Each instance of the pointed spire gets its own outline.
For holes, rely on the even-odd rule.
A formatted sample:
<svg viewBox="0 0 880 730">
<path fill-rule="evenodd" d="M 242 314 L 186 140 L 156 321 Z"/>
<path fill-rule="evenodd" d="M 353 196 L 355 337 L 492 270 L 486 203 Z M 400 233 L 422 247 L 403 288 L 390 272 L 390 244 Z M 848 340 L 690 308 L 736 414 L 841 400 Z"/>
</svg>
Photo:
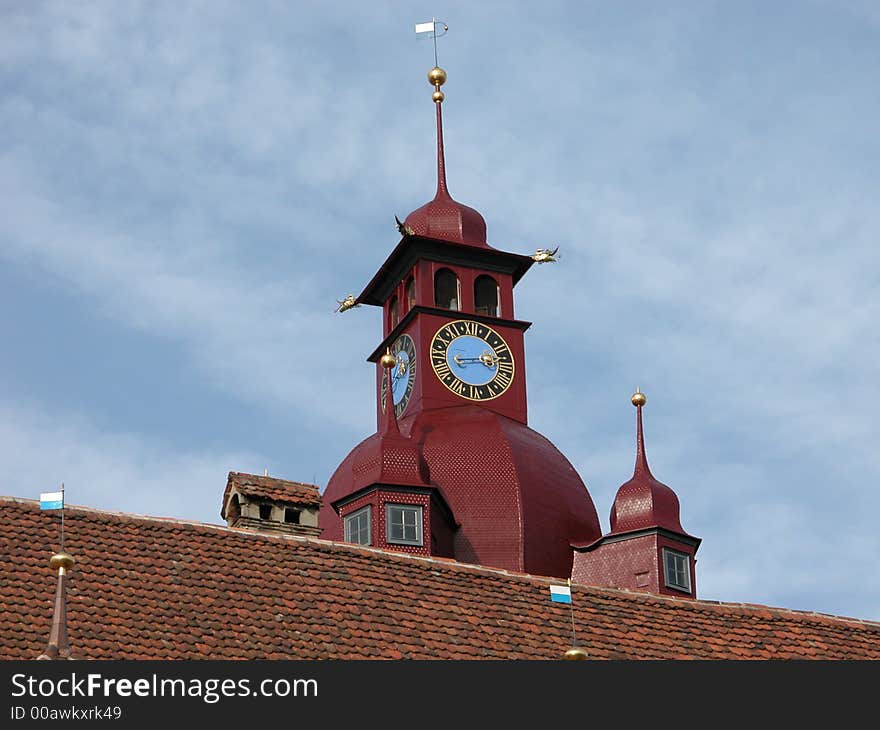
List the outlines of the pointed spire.
<svg viewBox="0 0 880 730">
<path fill-rule="evenodd" d="M 652 476 L 650 469 L 647 462 L 644 440 L 642 410 L 647 401 L 646 397 L 637 386 L 636 393 L 632 395 L 631 400 L 632 404 L 637 408 L 637 451 L 634 471 L 634 475 L 642 473 Z"/>
<path fill-rule="evenodd" d="M 479 212 L 454 200 L 448 191 L 445 168 L 445 154 L 443 134 L 442 103 L 446 97 L 440 87 L 446 82 L 447 74 L 442 68 L 436 66 L 428 72 L 428 81 L 434 88 L 432 95 L 436 108 L 437 140 L 437 186 L 435 197 L 429 202 L 409 214 L 404 221 L 404 230 L 409 235 L 421 236 L 486 248 L 489 248 L 486 239 L 486 224 Z"/>
<path fill-rule="evenodd" d="M 396 415 L 394 400 L 392 375 L 391 374 L 392 370 L 398 364 L 396 359 L 389 350 L 380 358 L 380 363 L 385 370 L 384 376 L 386 381 L 385 414 L 382 426 L 381 435 L 384 436 L 401 437 Z"/>
<path fill-rule="evenodd" d="M 435 200 L 442 198 L 450 198 L 447 186 L 445 167 L 445 153 L 443 139 L 442 105 L 445 95 L 439 88 L 445 83 L 447 76 L 443 69 L 435 66 L 428 74 L 428 79 L 435 89 L 432 98 L 435 103 L 436 109 L 437 133 L 437 188 Z"/>
<path fill-rule="evenodd" d="M 680 511 L 678 499 L 673 490 L 655 478 L 648 467 L 644 440 L 642 410 L 647 400 L 645 395 L 637 388 L 636 393 L 632 395 L 631 402 L 637 409 L 637 451 L 633 477 L 619 488 L 612 507 L 610 517 L 611 535 L 651 527 L 661 527 L 680 534 L 685 534 L 680 523 Z"/>
<path fill-rule="evenodd" d="M 75 560 L 70 554 L 59 552 L 50 558 L 50 567 L 58 569 L 58 579 L 56 589 L 52 623 L 49 639 L 46 650 L 36 658 L 40 660 L 71 659 L 67 625 L 66 580 L 68 571 L 73 567 Z"/>
</svg>

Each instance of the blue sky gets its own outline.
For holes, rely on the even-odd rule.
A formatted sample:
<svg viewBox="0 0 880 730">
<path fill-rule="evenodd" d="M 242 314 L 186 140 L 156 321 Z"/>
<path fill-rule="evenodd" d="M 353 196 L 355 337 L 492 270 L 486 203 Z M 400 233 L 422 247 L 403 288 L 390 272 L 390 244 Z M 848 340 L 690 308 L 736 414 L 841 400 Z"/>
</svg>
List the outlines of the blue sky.
<svg viewBox="0 0 880 730">
<path fill-rule="evenodd" d="M 530 422 L 568 456 L 590 489 L 605 530 L 615 489 L 632 474 L 636 417 L 628 398 L 637 384 L 648 394 L 644 425 L 651 469 L 681 497 L 683 527 L 704 540 L 698 556 L 698 588 L 702 598 L 761 603 L 880 620 L 877 427 L 878 261 L 880 9 L 872 2 L 386 3 L 0 2 L 0 339 L 0 493 L 32 497 L 66 482 L 70 503 L 219 523 L 220 498 L 230 469 L 324 484 L 350 448 L 374 429 L 374 374 L 365 359 L 380 339 L 380 312 L 370 307 L 334 315 L 335 300 L 361 290 L 399 238 L 392 223 L 433 196 L 433 107 L 425 75 L 433 61 L 430 42 L 417 40 L 412 26 L 435 15 L 451 27 L 440 43 L 440 64 L 449 72 L 444 109 L 449 187 L 455 198 L 482 211 L 492 246 L 522 253 L 560 244 L 561 262 L 533 268 L 517 287 L 517 316 L 535 323 L 526 335 Z"/>
</svg>

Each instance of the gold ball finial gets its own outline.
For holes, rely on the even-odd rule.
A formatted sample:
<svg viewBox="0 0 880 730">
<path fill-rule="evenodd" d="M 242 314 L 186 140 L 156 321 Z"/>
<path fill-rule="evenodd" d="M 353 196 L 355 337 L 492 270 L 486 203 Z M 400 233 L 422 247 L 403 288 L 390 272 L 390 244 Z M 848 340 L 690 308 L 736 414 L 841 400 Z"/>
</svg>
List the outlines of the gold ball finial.
<svg viewBox="0 0 880 730">
<path fill-rule="evenodd" d="M 395 367 L 397 360 L 388 350 L 380 359 L 380 363 L 383 368 L 388 369 Z"/>
<path fill-rule="evenodd" d="M 50 559 L 49 564 L 54 569 L 64 568 L 66 570 L 72 568 L 75 563 L 75 559 L 69 554 L 64 552 L 60 552 L 53 555 Z"/>
<path fill-rule="evenodd" d="M 446 82 L 447 76 L 446 71 L 439 67 L 433 67 L 428 73 L 428 80 L 431 85 L 437 87 L 441 86 Z"/>
<path fill-rule="evenodd" d="M 564 660 L 587 660 L 588 656 L 587 652 L 583 648 L 577 647 L 573 647 L 566 651 L 563 657 Z"/>
<path fill-rule="evenodd" d="M 636 393 L 632 395 L 631 400 L 632 404 L 637 407 L 641 407 L 645 405 L 646 401 L 646 397 L 637 386 Z"/>
<path fill-rule="evenodd" d="M 432 100 L 437 103 L 442 103 L 445 97 L 444 92 L 437 90 L 432 95 Z"/>
</svg>

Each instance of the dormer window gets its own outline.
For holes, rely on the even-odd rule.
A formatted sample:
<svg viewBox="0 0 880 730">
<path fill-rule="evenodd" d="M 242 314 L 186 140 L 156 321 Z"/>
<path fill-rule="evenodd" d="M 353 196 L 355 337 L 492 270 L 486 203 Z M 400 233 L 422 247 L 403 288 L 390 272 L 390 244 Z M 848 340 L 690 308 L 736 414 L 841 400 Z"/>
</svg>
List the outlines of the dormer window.
<svg viewBox="0 0 880 730">
<path fill-rule="evenodd" d="M 261 520 L 270 520 L 272 512 L 272 504 L 261 503 L 259 506 L 259 515 Z"/>
<path fill-rule="evenodd" d="M 437 307 L 456 311 L 460 309 L 460 301 L 459 280 L 455 273 L 449 269 L 444 268 L 437 271 L 434 278 L 435 290 L 435 304 Z"/>
<path fill-rule="evenodd" d="M 423 546 L 422 516 L 422 506 L 410 505 L 386 504 L 386 540 L 390 543 Z"/>
<path fill-rule="evenodd" d="M 671 550 L 667 548 L 662 549 L 663 556 L 665 580 L 665 585 L 670 588 L 690 593 L 691 591 L 690 568 L 690 556 L 686 554 Z"/>
<path fill-rule="evenodd" d="M 481 275 L 476 278 L 474 286 L 475 313 L 491 316 L 498 316 L 498 285 L 493 277 L 486 275 Z"/>
<path fill-rule="evenodd" d="M 290 508 L 285 508 L 284 513 L 284 522 L 290 524 L 299 524 L 301 511 L 296 509 Z"/>
<path fill-rule="evenodd" d="M 367 506 L 345 517 L 344 524 L 344 538 L 346 542 L 363 545 L 369 545 L 372 543 L 371 528 L 371 507 Z"/>
</svg>

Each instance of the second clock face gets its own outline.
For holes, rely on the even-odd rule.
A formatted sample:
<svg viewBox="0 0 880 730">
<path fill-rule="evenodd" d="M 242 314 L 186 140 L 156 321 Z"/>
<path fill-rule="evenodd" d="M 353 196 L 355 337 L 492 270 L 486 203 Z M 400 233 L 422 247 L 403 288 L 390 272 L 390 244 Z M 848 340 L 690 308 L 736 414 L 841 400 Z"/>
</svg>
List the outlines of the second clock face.
<svg viewBox="0 0 880 730">
<path fill-rule="evenodd" d="M 456 320 L 443 325 L 432 338 L 430 355 L 433 369 L 438 378 L 449 390 L 466 399 L 480 401 L 496 398 L 506 392 L 513 380 L 515 372 L 515 364 L 510 348 L 501 335 L 487 325 L 467 320 Z"/>
<path fill-rule="evenodd" d="M 399 418 L 405 410 L 412 394 L 416 376 L 416 351 L 414 342 L 409 335 L 404 334 L 396 339 L 390 349 L 397 362 L 391 373 L 392 379 L 393 402 L 395 407 L 395 413 Z M 381 391 L 381 405 L 384 413 L 386 405 L 387 381 L 383 373 Z"/>
</svg>

